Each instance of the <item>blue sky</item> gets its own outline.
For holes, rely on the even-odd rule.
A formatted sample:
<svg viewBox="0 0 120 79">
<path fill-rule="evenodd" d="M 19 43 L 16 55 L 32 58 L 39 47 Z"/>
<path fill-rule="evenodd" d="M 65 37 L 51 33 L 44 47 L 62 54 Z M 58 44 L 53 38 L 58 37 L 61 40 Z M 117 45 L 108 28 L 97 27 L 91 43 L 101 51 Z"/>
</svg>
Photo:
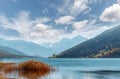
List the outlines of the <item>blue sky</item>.
<svg viewBox="0 0 120 79">
<path fill-rule="evenodd" d="M 35 42 L 41 44 L 39 43 L 44 43 L 48 42 L 52 43 L 56 41 L 58 41 L 63 38 L 72 38 L 79 35 L 89 38 L 92 38 L 97 35 L 104 31 L 113 27 L 117 25 L 119 25 L 120 19 L 120 0 L 0 0 L 0 37 L 3 38 L 13 40 L 20 39 Z"/>
</svg>

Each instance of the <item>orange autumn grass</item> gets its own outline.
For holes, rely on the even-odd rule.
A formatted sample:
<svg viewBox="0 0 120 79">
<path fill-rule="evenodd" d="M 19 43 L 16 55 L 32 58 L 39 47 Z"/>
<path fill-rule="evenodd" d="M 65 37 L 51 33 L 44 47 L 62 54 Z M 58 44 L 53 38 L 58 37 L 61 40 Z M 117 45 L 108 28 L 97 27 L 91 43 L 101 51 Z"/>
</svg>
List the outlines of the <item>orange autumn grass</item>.
<svg viewBox="0 0 120 79">
<path fill-rule="evenodd" d="M 18 69 L 20 70 L 27 71 L 32 71 L 30 70 L 35 71 L 50 71 L 51 67 L 48 65 L 44 63 L 37 61 L 29 60 L 29 61 L 21 63 L 18 65 Z"/>
<path fill-rule="evenodd" d="M 15 69 L 14 63 L 6 63 L 0 62 L 0 79 L 10 79 L 1 74 L 1 72 L 5 72 L 6 73 L 10 72 Z"/>
<path fill-rule="evenodd" d="M 7 73 L 11 73 L 9 72 L 16 70 L 17 68 L 15 64 L 16 63 L 8 63 L 0 62 L 0 71 Z"/>
<path fill-rule="evenodd" d="M 18 69 L 19 67 L 19 75 L 26 78 L 31 79 L 38 79 L 40 77 L 45 75 L 49 73 L 52 68 L 48 65 L 38 61 L 34 61 L 32 60 L 30 61 L 24 62 L 20 64 L 19 63 Z M 31 74 L 32 74 L 32 75 L 31 76 Z"/>
<path fill-rule="evenodd" d="M 52 67 L 47 64 L 37 61 L 31 60 L 18 64 L 12 63 L 2 63 L 1 61 L 0 66 L 0 71 L 7 73 L 13 72 L 14 71 L 18 71 L 20 76 L 31 79 L 37 79 L 37 78 L 45 75 L 49 73 L 52 68 Z M 2 79 L 7 79 L 5 78 L 4 78 Z"/>
<path fill-rule="evenodd" d="M 8 79 L 2 75 L 0 75 L 0 79 Z"/>
</svg>

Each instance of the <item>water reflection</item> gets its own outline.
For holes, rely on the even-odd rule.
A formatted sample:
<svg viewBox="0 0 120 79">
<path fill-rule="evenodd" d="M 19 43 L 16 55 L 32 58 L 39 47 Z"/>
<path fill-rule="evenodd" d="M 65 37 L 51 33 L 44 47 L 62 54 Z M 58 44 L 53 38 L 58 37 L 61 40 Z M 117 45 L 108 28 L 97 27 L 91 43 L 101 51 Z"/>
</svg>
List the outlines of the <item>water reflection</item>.
<svg viewBox="0 0 120 79">
<path fill-rule="evenodd" d="M 23 77 L 29 79 L 39 79 L 39 78 L 44 76 L 50 73 L 49 71 L 36 71 L 32 70 L 34 71 L 19 71 L 19 77 Z"/>
<path fill-rule="evenodd" d="M 43 72 L 41 76 L 41 72 L 31 71 L 22 71 L 18 72 L 18 71 L 7 73 L 7 76 L 5 73 L 4 76 L 5 76 L 9 79 L 120 79 L 120 59 L 98 59 L 100 60 L 93 59 L 89 60 L 91 59 L 39 59 L 37 60 L 42 60 L 42 61 L 47 63 L 53 67 L 57 67 L 57 71 L 51 72 L 46 73 L 48 74 L 43 74 Z M 14 60 L 15 59 L 11 60 L 14 61 Z M 22 59 L 21 61 L 23 61 Z"/>
<path fill-rule="evenodd" d="M 118 71 L 98 71 L 92 72 L 94 71 L 90 72 L 84 72 L 84 77 L 81 79 L 120 79 L 120 72 Z"/>
<path fill-rule="evenodd" d="M 32 70 L 34 71 L 16 71 L 6 72 L 8 73 L 4 72 L 0 73 L 2 77 L 3 76 L 6 77 L 1 79 L 5 79 L 7 79 L 5 78 L 10 79 L 38 79 L 42 77 L 49 75 L 48 74 L 53 72 L 54 71 L 48 72 L 50 71 L 36 71 Z M 2 78 L 0 76 L 0 79 Z"/>
<path fill-rule="evenodd" d="M 60 70 L 48 72 L 44 71 L 40 72 L 42 71 L 33 71 L 35 70 L 29 71 L 13 71 L 9 73 L 8 72 L 3 74 L 6 75 L 7 78 L 9 79 L 13 78 L 11 79 L 120 79 L 120 72 L 118 71 L 96 71 L 86 72 L 73 70 L 59 69 Z"/>
<path fill-rule="evenodd" d="M 1 62 L 0 65 L 0 79 L 38 79 L 48 74 L 53 71 L 53 68 L 48 65 L 38 61 L 26 61 L 28 62 L 19 63 L 21 64 L 11 63 L 5 63 Z"/>
<path fill-rule="evenodd" d="M 75 71 L 64 70 L 60 70 L 57 72 L 52 73 L 47 76 L 42 78 L 43 79 L 120 79 L 120 73 L 118 72 L 113 72 L 115 71 L 111 72 L 100 72 L 102 71 L 98 72 L 89 72 Z"/>
</svg>

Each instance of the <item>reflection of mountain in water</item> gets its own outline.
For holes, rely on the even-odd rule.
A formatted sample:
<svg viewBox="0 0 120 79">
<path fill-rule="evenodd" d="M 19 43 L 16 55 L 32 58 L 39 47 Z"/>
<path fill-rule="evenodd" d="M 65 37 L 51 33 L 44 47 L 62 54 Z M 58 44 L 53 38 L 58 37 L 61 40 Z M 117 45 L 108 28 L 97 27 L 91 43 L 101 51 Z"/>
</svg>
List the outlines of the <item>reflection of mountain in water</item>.
<svg viewBox="0 0 120 79">
<path fill-rule="evenodd" d="M 19 79 L 70 79 L 68 78 L 73 79 L 119 79 L 120 75 L 120 71 L 116 71 L 112 70 L 114 71 L 109 70 L 111 71 L 107 70 L 93 71 L 80 71 L 70 70 L 62 69 L 58 69 L 58 71 L 53 72 L 49 73 L 48 71 L 47 75 L 45 71 L 45 73 L 42 73 L 38 71 L 37 72 L 33 70 L 34 71 L 23 71 L 17 72 L 19 74 L 16 76 L 14 75 L 16 79 L 16 77 Z M 13 73 L 11 74 L 16 74 L 16 72 L 11 72 Z"/>
<path fill-rule="evenodd" d="M 112 59 L 114 58 L 108 59 L 93 59 L 89 58 L 85 59 L 51 59 L 41 58 L 36 59 L 43 62 L 45 62 L 53 67 L 56 67 L 57 69 L 56 71 L 45 74 L 44 73 L 42 77 L 40 72 L 34 72 L 34 70 L 30 72 L 31 71 L 27 72 L 29 71 L 19 72 L 20 73 L 16 72 L 16 71 L 6 75 L 10 78 L 14 79 L 12 78 L 23 79 L 38 79 L 36 78 L 43 79 L 120 79 L 120 59 Z M 28 59 L 24 58 L 26 59 L 7 59 L 8 62 L 12 61 L 16 62 L 28 60 Z M 3 61 L 2 58 L 1 61 Z"/>
</svg>

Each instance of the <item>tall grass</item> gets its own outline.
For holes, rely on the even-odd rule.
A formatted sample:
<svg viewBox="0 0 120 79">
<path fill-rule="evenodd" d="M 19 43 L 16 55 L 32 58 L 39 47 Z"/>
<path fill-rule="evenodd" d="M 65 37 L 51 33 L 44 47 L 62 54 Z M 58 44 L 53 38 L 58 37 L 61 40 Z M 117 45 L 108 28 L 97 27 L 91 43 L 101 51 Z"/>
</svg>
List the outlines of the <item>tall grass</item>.
<svg viewBox="0 0 120 79">
<path fill-rule="evenodd" d="M 24 62 L 19 64 L 18 67 L 19 70 L 30 71 L 48 71 L 52 68 L 50 66 L 44 63 L 38 61 L 30 60 L 26 62 Z"/>
<path fill-rule="evenodd" d="M 0 79 L 8 79 L 2 75 L 0 75 Z"/>
<path fill-rule="evenodd" d="M 30 79 L 38 79 L 38 78 L 47 74 L 50 72 L 51 68 L 50 66 L 41 62 L 37 61 L 29 60 L 31 61 L 24 62 L 19 64 L 18 66 L 19 72 L 19 76 L 20 76 Z M 32 75 L 31 76 L 31 74 L 32 74 Z"/>
<path fill-rule="evenodd" d="M 5 73 L 8 74 L 12 72 L 18 71 L 17 72 L 20 74 L 18 75 L 29 79 L 38 79 L 38 78 L 47 74 L 50 73 L 50 72 L 52 68 L 52 67 L 47 64 L 37 61 L 32 60 L 28 60 L 30 61 L 23 62 L 19 64 L 11 63 L 4 63 L 0 62 L 0 71 Z M 1 75 L 0 78 L 1 79 L 2 79 Z"/>
<path fill-rule="evenodd" d="M 0 71 L 2 71 L 6 73 L 9 73 L 17 69 L 16 68 L 16 67 L 14 63 L 6 63 L 0 62 Z"/>
</svg>

